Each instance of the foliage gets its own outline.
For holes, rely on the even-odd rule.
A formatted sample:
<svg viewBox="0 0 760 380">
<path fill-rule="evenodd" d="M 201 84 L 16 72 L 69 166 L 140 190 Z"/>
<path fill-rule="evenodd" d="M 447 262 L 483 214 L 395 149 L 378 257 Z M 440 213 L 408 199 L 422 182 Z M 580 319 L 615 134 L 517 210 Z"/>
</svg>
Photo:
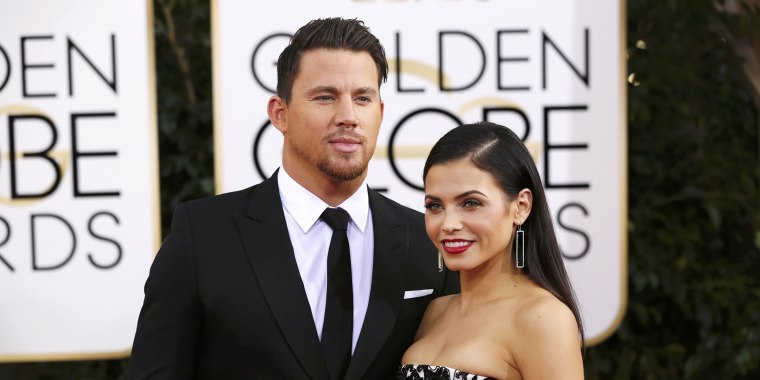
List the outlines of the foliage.
<svg viewBox="0 0 760 380">
<path fill-rule="evenodd" d="M 588 350 L 587 379 L 760 379 L 760 282 L 756 272 L 760 265 L 760 252 L 754 241 L 760 226 L 760 154 L 758 148 L 758 109 L 734 45 L 757 35 L 758 10 L 740 16 L 717 11 L 714 3 L 683 0 L 665 1 L 629 1 L 628 8 L 629 73 L 635 73 L 634 86 L 629 87 L 629 301 L 626 317 L 617 333 L 607 341 Z"/>
<path fill-rule="evenodd" d="M 210 24 L 209 1 L 197 0 L 189 1 L 157 0 L 154 9 L 156 45 L 157 97 L 159 136 L 162 217 L 165 236 L 168 231 L 172 210 L 178 202 L 212 195 L 214 191 L 213 168 L 213 152 Z"/>
<path fill-rule="evenodd" d="M 721 12 L 714 2 L 686 0 L 631 0 L 627 3 L 629 72 L 634 74 L 629 89 L 629 298 L 626 316 L 617 332 L 603 343 L 588 349 L 586 359 L 587 379 L 760 379 L 760 278 L 756 272 L 760 266 L 760 123 L 756 96 L 743 71 L 735 45 L 760 36 L 760 10 L 747 6 L 741 15 Z M 167 229 L 175 203 L 213 193 L 210 24 L 208 0 L 155 0 L 156 54 L 163 227 Z M 129 360 L 0 365 L 0 379 L 124 379 Z"/>
</svg>

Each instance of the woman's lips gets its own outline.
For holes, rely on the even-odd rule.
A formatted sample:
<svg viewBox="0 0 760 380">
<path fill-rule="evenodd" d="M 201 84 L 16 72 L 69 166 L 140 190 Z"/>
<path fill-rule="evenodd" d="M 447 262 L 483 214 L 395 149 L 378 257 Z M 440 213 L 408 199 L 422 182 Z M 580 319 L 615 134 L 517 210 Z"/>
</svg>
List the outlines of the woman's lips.
<svg viewBox="0 0 760 380">
<path fill-rule="evenodd" d="M 448 239 L 442 241 L 443 248 L 447 253 L 452 254 L 461 254 L 467 250 L 473 245 L 473 241 L 457 239 Z"/>
</svg>

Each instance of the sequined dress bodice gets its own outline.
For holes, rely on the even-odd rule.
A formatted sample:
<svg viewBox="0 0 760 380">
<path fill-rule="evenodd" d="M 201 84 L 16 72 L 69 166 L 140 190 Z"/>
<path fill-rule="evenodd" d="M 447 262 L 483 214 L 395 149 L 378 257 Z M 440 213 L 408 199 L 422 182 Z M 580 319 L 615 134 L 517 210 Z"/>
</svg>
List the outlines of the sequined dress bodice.
<svg viewBox="0 0 760 380">
<path fill-rule="evenodd" d="M 479 375 L 471 374 L 453 368 L 442 366 L 420 365 L 409 364 L 403 365 L 399 368 L 397 379 L 400 380 L 496 380 L 493 378 Z"/>
</svg>

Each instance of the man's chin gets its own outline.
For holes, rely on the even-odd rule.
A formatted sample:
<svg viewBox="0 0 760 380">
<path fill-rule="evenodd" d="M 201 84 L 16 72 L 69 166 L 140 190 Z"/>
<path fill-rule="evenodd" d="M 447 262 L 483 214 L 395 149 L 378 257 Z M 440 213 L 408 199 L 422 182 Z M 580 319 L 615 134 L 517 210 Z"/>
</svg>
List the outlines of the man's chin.
<svg viewBox="0 0 760 380">
<path fill-rule="evenodd" d="M 319 169 L 325 174 L 337 180 L 344 181 L 349 181 L 354 180 L 362 176 L 367 171 L 367 165 L 353 164 L 346 163 L 338 164 L 330 162 L 319 164 Z"/>
</svg>

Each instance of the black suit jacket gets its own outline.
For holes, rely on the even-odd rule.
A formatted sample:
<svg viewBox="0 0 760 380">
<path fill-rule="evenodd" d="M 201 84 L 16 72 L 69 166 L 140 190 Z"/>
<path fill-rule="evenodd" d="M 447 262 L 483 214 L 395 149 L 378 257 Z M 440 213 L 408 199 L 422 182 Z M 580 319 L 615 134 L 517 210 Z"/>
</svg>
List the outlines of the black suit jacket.
<svg viewBox="0 0 760 380">
<path fill-rule="evenodd" d="M 171 231 L 155 258 L 145 288 L 145 300 L 139 319 L 131 359 L 130 379 L 329 379 L 310 308 L 290 242 L 275 176 L 246 190 L 181 204 L 175 209 Z M 437 270 L 437 253 L 426 236 L 422 215 L 370 190 L 369 200 L 373 221 L 375 243 L 372 285 L 367 313 L 347 374 L 346 379 L 389 379 L 394 377 L 402 355 L 411 342 L 426 306 L 432 298 L 458 291 L 458 279 L 454 274 Z M 404 291 L 433 288 L 432 295 L 404 300 Z"/>
</svg>

